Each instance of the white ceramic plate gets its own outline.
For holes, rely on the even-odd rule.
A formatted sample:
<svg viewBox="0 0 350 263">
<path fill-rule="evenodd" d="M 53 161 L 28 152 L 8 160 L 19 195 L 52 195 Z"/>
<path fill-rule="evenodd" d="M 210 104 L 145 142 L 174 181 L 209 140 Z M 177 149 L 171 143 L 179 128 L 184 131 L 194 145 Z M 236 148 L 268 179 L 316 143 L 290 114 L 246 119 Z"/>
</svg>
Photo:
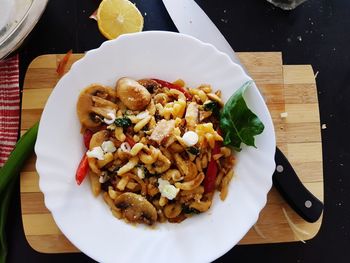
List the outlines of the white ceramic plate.
<svg viewBox="0 0 350 263">
<path fill-rule="evenodd" d="M 206 83 L 211 84 L 214 89 L 221 89 L 225 100 L 246 81 L 250 79 L 239 66 L 230 61 L 228 56 L 213 47 L 189 36 L 176 33 L 151 31 L 134 34 L 124 35 L 115 40 L 105 42 L 100 48 L 90 51 L 79 61 L 74 64 L 69 72 L 60 80 L 49 98 L 42 115 L 35 151 L 37 155 L 37 170 L 40 176 L 40 188 L 45 196 L 45 204 L 52 213 L 56 223 L 69 240 L 84 253 L 100 262 L 206 262 L 214 260 L 228 251 L 243 237 L 256 221 L 259 213 L 266 203 L 267 194 L 272 184 L 272 174 L 274 170 L 275 137 L 272 121 L 265 103 L 255 85 L 246 92 L 245 97 L 248 105 L 259 117 L 265 125 L 265 131 L 256 138 L 257 149 L 251 147 L 243 149 L 237 156 L 238 160 L 235 169 L 235 177 L 231 183 L 227 199 L 223 202 L 216 196 L 210 211 L 186 220 L 179 224 L 159 224 L 153 229 L 143 226 L 133 226 L 113 217 L 108 207 L 101 198 L 93 198 L 88 180 L 78 187 L 75 181 L 75 171 L 84 151 L 79 121 L 76 112 L 76 104 L 80 91 L 92 83 L 100 83 L 113 86 L 119 77 L 128 76 L 136 79 L 150 77 L 173 81 L 182 77 L 190 87 Z"/>
</svg>

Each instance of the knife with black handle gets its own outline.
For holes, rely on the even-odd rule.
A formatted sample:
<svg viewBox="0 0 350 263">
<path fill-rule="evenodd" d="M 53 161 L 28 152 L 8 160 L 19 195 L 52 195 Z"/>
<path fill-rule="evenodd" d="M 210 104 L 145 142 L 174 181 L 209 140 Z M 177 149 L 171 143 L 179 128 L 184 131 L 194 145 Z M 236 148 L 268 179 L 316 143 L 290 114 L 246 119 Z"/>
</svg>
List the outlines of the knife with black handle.
<svg viewBox="0 0 350 263">
<path fill-rule="evenodd" d="M 240 65 L 245 69 L 241 62 L 228 42 L 215 25 L 205 13 L 197 4 L 194 0 L 162 0 L 168 12 L 179 32 L 193 36 L 204 42 L 213 44 L 217 48 L 228 55 L 232 61 Z M 293 168 L 281 151 L 276 147 L 275 161 L 276 163 L 276 169 L 273 175 L 273 184 L 293 209 L 304 219 L 309 222 L 314 222 L 318 220 L 323 210 L 323 203 L 315 197 L 311 192 L 307 190 L 298 177 Z"/>
<path fill-rule="evenodd" d="M 323 203 L 314 196 L 302 183 L 291 165 L 280 149 L 276 148 L 275 158 L 276 168 L 272 178 L 274 185 L 283 197 L 294 210 L 303 218 L 309 222 L 316 222 L 322 214 L 323 208 Z"/>
</svg>

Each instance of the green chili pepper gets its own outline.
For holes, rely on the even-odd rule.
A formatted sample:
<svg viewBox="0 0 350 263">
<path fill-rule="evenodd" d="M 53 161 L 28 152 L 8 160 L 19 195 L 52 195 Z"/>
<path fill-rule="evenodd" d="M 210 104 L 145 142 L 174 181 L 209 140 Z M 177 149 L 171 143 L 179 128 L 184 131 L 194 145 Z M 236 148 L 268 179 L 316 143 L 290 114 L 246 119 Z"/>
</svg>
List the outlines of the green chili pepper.
<svg viewBox="0 0 350 263">
<path fill-rule="evenodd" d="M 15 183 L 17 175 L 18 176 L 21 169 L 27 158 L 33 153 L 34 147 L 36 141 L 39 123 L 37 123 L 27 131 L 19 140 L 16 144 L 14 149 L 11 153 L 7 161 L 4 165 L 0 170 L 0 263 L 6 263 L 7 248 L 5 232 L 5 226 L 9 204 L 10 204 L 13 190 Z"/>
<path fill-rule="evenodd" d="M 2 193 L 6 188 L 8 184 L 20 171 L 25 161 L 33 152 L 38 130 L 39 123 L 37 123 L 27 131 L 19 140 L 16 144 L 14 149 L 11 153 L 7 161 L 4 166 L 0 170 L 0 193 Z"/>
</svg>

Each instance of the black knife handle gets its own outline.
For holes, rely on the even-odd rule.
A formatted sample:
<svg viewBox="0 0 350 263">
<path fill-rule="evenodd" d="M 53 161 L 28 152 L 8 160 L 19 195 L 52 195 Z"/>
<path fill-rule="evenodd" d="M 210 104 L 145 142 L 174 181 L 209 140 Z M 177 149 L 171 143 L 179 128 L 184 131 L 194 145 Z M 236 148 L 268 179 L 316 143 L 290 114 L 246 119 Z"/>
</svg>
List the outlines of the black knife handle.
<svg viewBox="0 0 350 263">
<path fill-rule="evenodd" d="M 282 152 L 276 147 L 275 159 L 276 165 L 276 169 L 272 177 L 274 185 L 283 197 L 292 208 L 304 219 L 309 222 L 314 222 L 318 220 L 322 213 L 323 209 L 323 203 L 314 196 L 302 183 L 289 162 Z"/>
</svg>

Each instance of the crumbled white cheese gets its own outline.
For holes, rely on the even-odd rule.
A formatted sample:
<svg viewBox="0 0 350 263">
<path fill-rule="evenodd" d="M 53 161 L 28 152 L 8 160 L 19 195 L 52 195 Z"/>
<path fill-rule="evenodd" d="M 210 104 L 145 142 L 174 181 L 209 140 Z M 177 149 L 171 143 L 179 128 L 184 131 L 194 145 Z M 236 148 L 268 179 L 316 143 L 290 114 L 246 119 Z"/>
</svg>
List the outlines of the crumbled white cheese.
<svg viewBox="0 0 350 263">
<path fill-rule="evenodd" d="M 193 146 L 197 143 L 199 138 L 196 132 L 191 131 L 187 131 L 182 137 L 183 140 L 185 144 L 189 147 Z"/>
<path fill-rule="evenodd" d="M 173 200 L 177 195 L 180 190 L 181 189 L 177 188 L 174 186 L 170 184 L 165 186 L 164 187 L 164 188 L 161 194 L 165 197 L 170 200 Z"/>
<path fill-rule="evenodd" d="M 102 175 L 99 177 L 99 181 L 101 184 L 106 182 L 107 180 L 108 182 L 108 175 L 107 174 L 103 174 L 105 175 Z"/>
<path fill-rule="evenodd" d="M 101 147 L 99 145 L 98 147 L 94 147 L 91 151 L 87 151 L 86 155 L 91 158 L 97 158 L 99 160 L 104 160 L 104 153 Z"/>
<path fill-rule="evenodd" d="M 287 112 L 283 112 L 280 114 L 281 118 L 287 118 L 288 117 L 288 113 Z"/>
<path fill-rule="evenodd" d="M 107 117 L 108 115 L 109 119 L 105 118 L 104 119 L 103 121 L 107 124 L 109 125 L 113 124 L 116 119 L 116 114 L 115 110 L 110 111 L 108 114 L 107 112 Z"/>
<path fill-rule="evenodd" d="M 142 168 L 138 167 L 137 170 L 137 175 L 140 179 L 144 179 L 145 177 L 145 176 L 144 172 Z"/>
<path fill-rule="evenodd" d="M 120 145 L 120 149 L 124 152 L 130 152 L 131 148 L 129 144 L 130 143 L 124 142 Z"/>
<path fill-rule="evenodd" d="M 166 184 L 170 184 L 169 181 L 165 180 L 161 178 L 158 178 L 158 185 L 159 183 L 158 187 L 160 191 Z"/>
<path fill-rule="evenodd" d="M 168 184 L 170 185 L 165 185 L 162 192 L 161 191 L 161 195 L 165 197 L 170 200 L 173 200 L 177 195 L 180 189 L 176 188 L 174 185 Z"/>
<path fill-rule="evenodd" d="M 143 111 L 136 115 L 136 118 L 141 119 L 143 119 L 149 116 L 149 114 L 148 110 L 144 110 L 146 111 Z"/>
<path fill-rule="evenodd" d="M 101 146 L 102 150 L 103 148 L 104 153 L 110 153 L 108 152 L 112 153 L 116 151 L 117 150 L 112 141 L 104 141 Z"/>
<path fill-rule="evenodd" d="M 176 188 L 175 186 L 170 184 L 169 181 L 165 180 L 161 179 L 163 178 L 158 178 L 158 184 L 159 184 L 158 188 L 162 196 L 168 199 L 169 200 L 173 200 L 177 195 L 180 190 L 181 189 Z"/>
</svg>

